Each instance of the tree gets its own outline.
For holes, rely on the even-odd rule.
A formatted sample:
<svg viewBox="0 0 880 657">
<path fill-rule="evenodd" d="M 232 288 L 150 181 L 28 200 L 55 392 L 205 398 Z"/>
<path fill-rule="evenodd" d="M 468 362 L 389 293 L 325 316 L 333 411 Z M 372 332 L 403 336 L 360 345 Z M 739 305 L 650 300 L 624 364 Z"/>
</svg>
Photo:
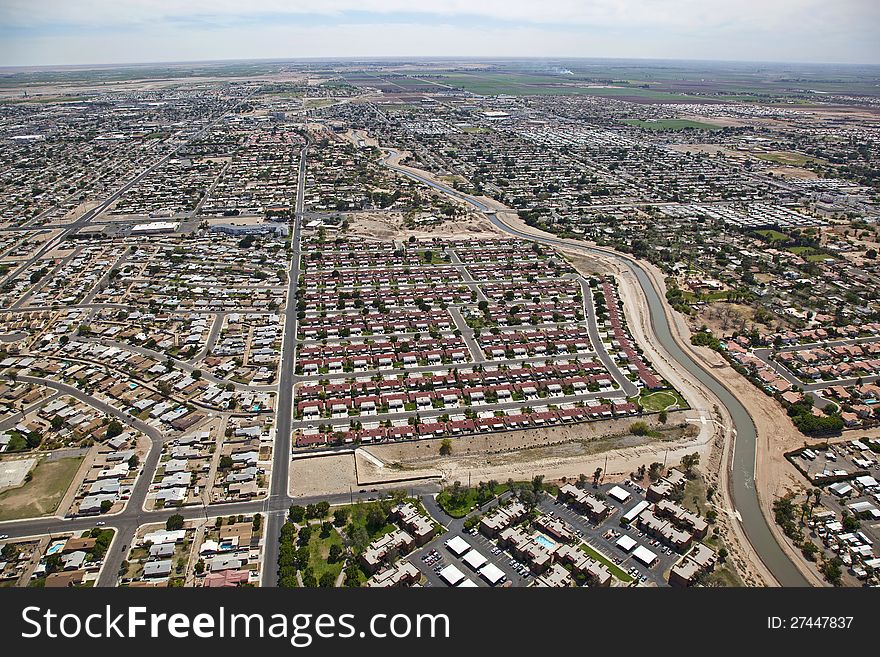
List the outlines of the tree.
<svg viewBox="0 0 880 657">
<path fill-rule="evenodd" d="M 194 570 L 197 575 L 200 575 L 204 573 L 205 569 L 205 563 L 203 559 L 199 559 L 196 564 Z"/>
<path fill-rule="evenodd" d="M 304 587 L 313 588 L 317 587 L 318 583 L 313 572 L 311 568 L 307 568 L 303 573 L 303 577 L 302 578 Z"/>
<path fill-rule="evenodd" d="M 593 488 L 597 488 L 602 476 L 602 472 L 603 472 L 602 468 L 597 468 L 593 474 Z"/>
<path fill-rule="evenodd" d="M 373 505 L 367 512 L 365 519 L 366 528 L 371 531 L 376 531 L 385 525 L 387 517 L 377 505 Z"/>
<path fill-rule="evenodd" d="M 252 525 L 253 527 L 253 531 L 256 532 L 260 531 L 262 522 L 262 515 L 258 513 L 254 516 Z"/>
<path fill-rule="evenodd" d="M 6 543 L 0 551 L 0 555 L 7 561 L 11 562 L 16 560 L 20 551 L 20 549 L 16 544 L 12 543 Z"/>
<path fill-rule="evenodd" d="M 577 488 L 582 489 L 586 488 L 587 483 L 588 479 L 585 474 L 581 473 L 578 478 L 576 485 Z"/>
<path fill-rule="evenodd" d="M 203 374 L 201 369 L 194 369 L 192 373 L 192 378 L 193 378 L 197 380 L 201 379 Z"/>
<path fill-rule="evenodd" d="M 532 480 L 532 490 L 536 495 L 540 493 L 543 489 L 543 485 L 544 475 L 536 475 Z"/>
<path fill-rule="evenodd" d="M 658 481 L 662 477 L 663 469 L 663 463 L 655 462 L 650 464 L 648 471 L 648 476 L 651 481 L 654 482 Z"/>
<path fill-rule="evenodd" d="M 139 457 L 135 454 L 134 454 L 129 458 L 128 463 L 129 468 L 133 470 L 137 468 L 139 464 Z"/>
<path fill-rule="evenodd" d="M 448 438 L 444 438 L 441 442 L 439 450 L 439 454 L 442 456 L 449 456 L 452 452 L 452 441 Z"/>
<path fill-rule="evenodd" d="M 660 423 L 665 424 L 667 424 L 666 423 L 668 419 L 668 415 L 666 410 L 662 410 L 658 415 L 658 419 Z"/>
<path fill-rule="evenodd" d="M 113 507 L 113 502 L 109 499 L 101 500 L 100 509 L 101 514 L 106 513 Z"/>
<path fill-rule="evenodd" d="M 28 448 L 32 449 L 36 449 L 41 445 L 42 441 L 42 434 L 37 431 L 30 431 L 26 437 L 26 444 Z"/>
<path fill-rule="evenodd" d="M 339 545 L 334 543 L 330 547 L 329 551 L 328 558 L 329 563 L 335 563 L 339 561 L 343 554 L 343 548 Z"/>
<path fill-rule="evenodd" d="M 231 455 L 221 455 L 218 466 L 220 470 L 228 470 L 232 468 L 234 464 L 234 461 Z"/>
<path fill-rule="evenodd" d="M 350 524 L 347 530 L 346 534 L 351 545 L 355 552 L 360 553 L 367 547 L 370 541 L 369 535 L 366 529 L 361 524 Z"/>
<path fill-rule="evenodd" d="M 693 454 L 688 454 L 682 457 L 681 462 L 682 466 L 685 468 L 685 472 L 689 477 L 693 476 L 693 470 L 695 466 L 699 464 L 700 460 L 700 453 L 691 453 Z"/>
<path fill-rule="evenodd" d="M 721 547 L 718 552 L 718 557 L 721 562 L 725 561 L 729 555 L 728 551 L 725 547 Z"/>
<path fill-rule="evenodd" d="M 166 519 L 166 531 L 176 531 L 184 528 L 184 517 L 180 514 L 175 514 Z"/>
<path fill-rule="evenodd" d="M 110 439 L 120 435 L 123 431 L 123 425 L 117 420 L 112 420 L 107 426 L 106 434 L 106 438 Z"/>
<path fill-rule="evenodd" d="M 322 574 L 319 582 L 319 586 L 323 588 L 330 588 L 334 587 L 335 583 L 335 578 L 332 572 L 327 571 Z"/>
<path fill-rule="evenodd" d="M 289 517 L 292 522 L 299 523 L 304 520 L 306 511 L 305 507 L 298 505 L 292 505 L 289 510 Z"/>
<path fill-rule="evenodd" d="M 641 421 L 637 421 L 632 424 L 630 428 L 631 434 L 638 436 L 646 436 L 651 434 L 650 428 L 645 422 Z"/>
<path fill-rule="evenodd" d="M 334 511 L 334 523 L 337 527 L 341 527 L 345 525 L 348 519 L 349 515 L 349 509 L 339 508 Z"/>
</svg>

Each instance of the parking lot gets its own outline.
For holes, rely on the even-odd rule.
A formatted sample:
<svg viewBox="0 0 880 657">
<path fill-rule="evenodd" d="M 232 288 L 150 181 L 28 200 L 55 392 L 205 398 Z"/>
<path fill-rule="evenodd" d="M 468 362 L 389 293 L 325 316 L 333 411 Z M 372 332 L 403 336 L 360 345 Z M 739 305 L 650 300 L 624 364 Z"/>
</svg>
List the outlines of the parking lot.
<svg viewBox="0 0 880 657">
<path fill-rule="evenodd" d="M 597 525 L 567 506 L 547 496 L 539 503 L 539 508 L 546 513 L 559 517 L 573 527 L 578 536 L 586 543 L 612 561 L 639 581 L 640 585 L 669 586 L 664 575 L 681 556 L 677 553 L 632 525 L 626 527 L 620 526 L 620 517 L 638 503 L 644 500 L 644 491 L 641 486 L 628 480 L 621 485 L 632 496 L 622 504 L 606 493 L 617 484 L 613 483 L 600 485 L 598 489 L 589 489 L 593 493 L 601 493 L 605 495 L 603 502 L 615 510 L 602 522 Z M 632 556 L 640 544 L 655 554 L 657 558 L 650 568 L 646 566 Z M 628 535 L 638 544 L 626 553 L 615 544 L 621 535 Z"/>
<path fill-rule="evenodd" d="M 427 586 L 449 586 L 439 575 L 440 570 L 449 565 L 454 565 L 472 581 L 479 586 L 484 587 L 491 586 L 482 576 L 446 547 L 445 543 L 457 535 L 463 538 L 488 561 L 504 572 L 506 579 L 497 586 L 504 586 L 509 581 L 513 586 L 520 587 L 528 586 L 534 580 L 524 564 L 516 565 L 512 563 L 513 557 L 496 547 L 495 542 L 478 533 L 474 534 L 462 529 L 458 531 L 448 531 L 409 555 L 407 559 L 412 563 L 424 574 L 428 581 Z"/>
</svg>

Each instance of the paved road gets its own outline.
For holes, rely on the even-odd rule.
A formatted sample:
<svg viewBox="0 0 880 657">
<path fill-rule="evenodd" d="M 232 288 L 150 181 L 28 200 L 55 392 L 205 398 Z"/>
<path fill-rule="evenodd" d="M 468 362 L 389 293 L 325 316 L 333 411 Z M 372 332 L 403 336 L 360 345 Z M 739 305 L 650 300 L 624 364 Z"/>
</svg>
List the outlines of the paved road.
<svg viewBox="0 0 880 657">
<path fill-rule="evenodd" d="M 624 374 L 620 369 L 614 359 L 608 352 L 601 339 L 596 321 L 595 308 L 591 289 L 587 281 L 579 275 L 577 279 L 581 287 L 585 319 L 589 335 L 600 360 L 611 375 L 624 391 L 629 398 L 640 394 L 640 389 L 630 380 Z"/>
<path fill-rule="evenodd" d="M 288 285 L 281 356 L 279 366 L 280 370 L 277 406 L 276 432 L 273 453 L 273 468 L 267 505 L 283 503 L 283 507 L 288 506 L 291 425 L 293 409 L 293 389 L 297 326 L 296 294 L 300 270 L 302 213 L 304 200 L 306 165 L 309 144 L 305 144 L 300 153 L 293 233 L 291 242 L 292 251 L 288 277 Z M 262 586 L 276 586 L 277 582 L 280 533 L 284 518 L 283 514 L 269 514 L 266 523 L 264 559 L 261 581 Z"/>
<path fill-rule="evenodd" d="M 637 260 L 610 250 L 588 246 L 581 242 L 551 237 L 534 236 L 505 223 L 487 203 L 434 181 L 407 168 L 388 163 L 388 159 L 398 154 L 392 149 L 387 149 L 387 154 L 382 160 L 384 164 L 406 176 L 472 205 L 484 213 L 490 222 L 505 233 L 517 238 L 615 258 L 634 274 L 645 294 L 649 310 L 650 323 L 655 337 L 671 356 L 692 376 L 712 392 L 729 412 L 734 426 L 735 435 L 731 491 L 736 509 L 740 514 L 744 531 L 750 543 L 767 568 L 782 586 L 810 586 L 808 582 L 777 542 L 760 507 L 755 484 L 755 463 L 757 452 L 757 434 L 754 422 L 741 402 L 710 372 L 705 369 L 689 354 L 680 347 L 672 335 L 663 302 L 649 275 Z"/>
</svg>

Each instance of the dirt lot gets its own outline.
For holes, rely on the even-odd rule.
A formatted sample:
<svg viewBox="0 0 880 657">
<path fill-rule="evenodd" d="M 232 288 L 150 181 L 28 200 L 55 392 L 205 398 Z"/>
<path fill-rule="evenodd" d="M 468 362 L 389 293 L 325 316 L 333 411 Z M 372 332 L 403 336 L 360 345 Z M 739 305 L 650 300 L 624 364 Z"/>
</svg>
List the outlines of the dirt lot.
<svg viewBox="0 0 880 657">
<path fill-rule="evenodd" d="M 349 453 L 311 458 L 305 458 L 295 459 L 291 461 L 289 472 L 289 478 L 291 494 L 295 496 L 302 496 L 319 495 L 348 492 L 350 486 L 356 489 L 358 485 L 353 454 Z"/>
<path fill-rule="evenodd" d="M 749 331 L 754 325 L 755 308 L 740 304 L 723 302 L 707 303 L 701 308 L 697 308 L 697 312 L 690 321 L 691 328 L 697 329 L 704 325 L 708 327 L 716 335 L 729 334 L 732 330 Z"/>
<path fill-rule="evenodd" d="M 684 454 L 705 451 L 708 446 L 697 439 L 698 430 L 693 424 L 683 423 L 686 413 L 672 413 L 661 437 L 638 437 L 628 432 L 627 427 L 638 419 L 564 426 L 537 430 L 506 432 L 462 437 L 453 440 L 452 456 L 439 456 L 440 440 L 394 443 L 372 446 L 362 449 L 386 463 L 386 468 L 376 468 L 358 461 L 358 472 L 362 481 L 366 479 L 375 480 L 433 474 L 440 474 L 445 484 L 470 479 L 474 482 L 494 479 L 498 481 L 530 479 L 536 473 L 544 474 L 548 481 L 576 477 L 582 473 L 592 473 L 596 467 L 607 467 L 608 476 L 626 476 L 640 466 L 656 461 L 677 462 Z"/>
<path fill-rule="evenodd" d="M 395 239 L 405 240 L 412 236 L 417 238 L 474 239 L 489 239 L 499 237 L 499 232 L 481 215 L 474 215 L 462 220 L 447 220 L 435 225 L 428 225 L 411 228 L 405 227 L 402 212 L 360 212 L 347 215 L 350 221 L 348 233 L 352 235 L 373 238 L 388 241 Z"/>
<path fill-rule="evenodd" d="M 3 492 L 0 496 L 0 521 L 49 515 L 54 512 L 69 486 L 78 469 L 82 458 L 61 458 L 54 461 L 42 460 L 33 471 L 33 479 L 19 487 Z"/>
</svg>

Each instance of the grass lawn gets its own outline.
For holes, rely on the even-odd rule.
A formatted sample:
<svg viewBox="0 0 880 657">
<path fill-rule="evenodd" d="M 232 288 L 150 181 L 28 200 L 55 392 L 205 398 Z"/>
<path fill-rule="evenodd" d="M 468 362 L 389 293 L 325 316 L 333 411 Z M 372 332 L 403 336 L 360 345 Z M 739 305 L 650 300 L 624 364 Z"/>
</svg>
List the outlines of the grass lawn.
<svg viewBox="0 0 880 657">
<path fill-rule="evenodd" d="M 396 529 L 395 525 L 389 522 L 371 531 L 366 522 L 366 518 L 369 511 L 373 508 L 380 506 L 375 502 L 364 502 L 351 505 L 347 505 L 341 508 L 349 509 L 349 522 L 355 525 L 360 525 L 366 530 L 370 540 L 388 533 Z"/>
<path fill-rule="evenodd" d="M 678 405 L 683 406 L 685 405 L 677 394 L 671 391 L 659 391 L 645 395 L 640 396 L 638 401 L 644 409 L 649 412 L 657 412 L 665 410 L 669 407 Z"/>
<path fill-rule="evenodd" d="M 721 126 L 685 119 L 667 119 L 665 120 L 648 121 L 638 120 L 626 120 L 622 122 L 625 124 L 655 131 L 676 131 L 686 129 L 709 130 L 720 130 Z"/>
<path fill-rule="evenodd" d="M 49 461 L 43 458 L 32 471 L 32 480 L 20 487 L 0 493 L 0 521 L 34 517 L 52 514 L 55 510 L 69 487 L 82 461 L 82 457 L 72 457 Z"/>
<path fill-rule="evenodd" d="M 790 240 L 791 238 L 787 235 L 781 232 L 775 230 L 769 229 L 765 230 L 760 230 L 755 232 L 765 238 L 765 240 L 772 242 L 785 242 Z"/>
<path fill-rule="evenodd" d="M 585 543 L 583 543 L 578 547 L 589 556 L 607 567 L 614 577 L 624 582 L 632 582 L 632 577 L 624 571 L 612 561 Z"/>
<path fill-rule="evenodd" d="M 442 83 L 481 95 L 578 95 L 631 96 L 662 100 L 682 100 L 686 95 L 656 91 L 639 87 L 597 87 L 581 86 L 581 81 L 573 77 L 522 73 L 451 73 L 443 76 Z"/>
<path fill-rule="evenodd" d="M 786 250 L 801 257 L 810 262 L 818 262 L 823 261 L 828 258 L 833 258 L 833 256 L 819 251 L 811 247 L 805 246 L 794 246 L 786 248 Z"/>
<path fill-rule="evenodd" d="M 704 482 L 701 476 L 698 475 L 686 481 L 684 496 L 681 503 L 683 507 L 702 516 L 708 511 L 707 495 L 707 490 Z M 696 497 L 696 504 L 694 500 Z"/>
<path fill-rule="evenodd" d="M 438 505 L 449 515 L 454 518 L 462 518 L 473 510 L 477 502 L 477 491 L 475 487 L 468 490 L 461 503 L 457 505 L 453 506 L 451 502 L 449 492 L 445 490 L 438 494 L 437 499 Z M 494 490 L 494 494 L 498 496 L 507 490 L 507 484 L 499 484 Z"/>
<path fill-rule="evenodd" d="M 327 538 L 320 538 L 320 527 L 314 527 L 309 542 L 309 564 L 313 571 L 316 579 L 320 580 L 321 576 L 326 572 L 331 572 L 335 579 L 341 571 L 344 563 L 344 559 L 334 563 L 329 563 L 328 558 L 330 547 L 335 544 L 341 547 L 343 546 L 342 538 L 336 530 L 332 530 Z"/>
</svg>

